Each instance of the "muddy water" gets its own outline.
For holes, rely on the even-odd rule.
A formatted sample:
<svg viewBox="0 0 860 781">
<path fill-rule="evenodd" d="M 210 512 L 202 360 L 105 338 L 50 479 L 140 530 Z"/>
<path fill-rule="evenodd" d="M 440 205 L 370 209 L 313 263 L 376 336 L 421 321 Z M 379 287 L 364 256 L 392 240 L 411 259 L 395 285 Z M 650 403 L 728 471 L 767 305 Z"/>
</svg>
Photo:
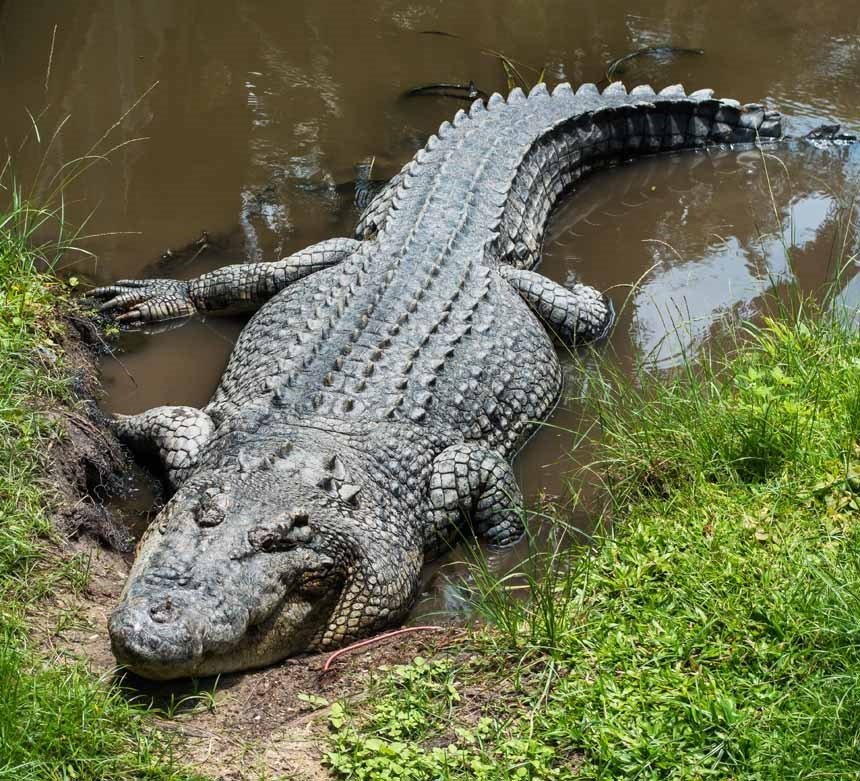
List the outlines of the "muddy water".
<svg viewBox="0 0 860 781">
<path fill-rule="evenodd" d="M 620 76 L 628 83 L 682 83 L 746 101 L 759 100 L 785 113 L 795 134 L 827 121 L 860 131 L 860 28 L 855 3 L 848 0 L 753 0 L 739 5 L 688 0 L 643 3 L 634 11 L 626 0 L 524 2 L 520 0 L 420 3 L 397 0 L 363 2 L 174 2 L 6 0 L 0 3 L 0 127 L 11 151 L 32 128 L 25 106 L 38 120 L 41 136 L 16 154 L 18 177 L 32 182 L 43 157 L 48 171 L 87 151 L 111 127 L 102 149 L 125 143 L 69 189 L 69 218 L 89 218 L 86 233 L 106 235 L 83 242 L 98 258 L 70 257 L 70 272 L 98 282 L 145 275 L 190 277 L 232 261 L 272 259 L 326 237 L 348 234 L 356 218 L 349 184 L 356 163 L 374 157 L 374 176 L 389 177 L 459 104 L 447 97 L 402 99 L 403 90 L 430 82 L 470 82 L 489 92 L 506 86 L 499 60 L 484 52 L 494 48 L 523 63 L 522 74 L 531 81 L 545 67 L 548 80 L 599 81 L 608 61 L 638 48 L 668 44 L 704 48 L 705 54 L 635 59 Z M 599 174 L 569 197 L 553 218 L 541 270 L 560 282 L 576 278 L 610 291 L 622 314 L 608 348 L 626 368 L 646 363 L 667 371 L 719 334 L 726 320 L 756 313 L 766 292 L 794 280 L 813 291 L 832 273 L 842 250 L 856 251 L 853 238 L 844 247 L 839 227 L 853 215 L 849 201 L 859 181 L 857 151 L 782 148 L 775 159 L 724 150 L 647 160 Z M 108 410 L 133 413 L 157 404 L 206 404 L 243 324 L 242 318 L 198 320 L 164 335 L 124 334 L 120 355 L 103 363 Z M 522 452 L 516 467 L 530 497 L 565 493 L 572 431 L 584 430 L 576 405 L 563 404 L 550 423 Z M 213 240 L 204 252 L 159 260 L 166 249 L 187 246 L 204 229 Z M 123 509 L 137 528 L 146 522 L 147 493 Z M 449 604 L 450 589 L 431 585 L 422 609 Z M 48 143 L 54 128 L 68 116 L 54 143 Z M 580 378 L 568 360 L 572 390 Z"/>
</svg>

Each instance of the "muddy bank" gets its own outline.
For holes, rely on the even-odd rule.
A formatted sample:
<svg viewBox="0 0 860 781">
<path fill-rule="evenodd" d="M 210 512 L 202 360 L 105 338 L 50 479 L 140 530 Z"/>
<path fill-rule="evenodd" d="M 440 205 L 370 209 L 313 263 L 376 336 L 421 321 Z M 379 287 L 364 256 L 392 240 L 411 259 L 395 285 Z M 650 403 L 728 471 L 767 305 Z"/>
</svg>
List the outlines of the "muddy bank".
<svg viewBox="0 0 860 781">
<path fill-rule="evenodd" d="M 133 539 L 123 525 L 116 522 L 104 504 L 105 498 L 122 492 L 129 465 L 127 453 L 111 431 L 108 418 L 97 403 L 101 395 L 97 365 L 99 354 L 106 351 L 107 345 L 97 325 L 84 312 L 73 310 L 65 314 L 58 313 L 63 325 L 57 353 L 46 347 L 39 348 L 37 360 L 50 370 L 59 363 L 71 388 L 71 400 L 44 407 L 41 411 L 57 433 L 50 441 L 44 460 L 45 472 L 43 480 L 52 502 L 51 515 L 59 531 L 67 538 L 84 541 L 90 545 L 100 545 L 119 553 L 130 553 L 133 549 Z"/>
</svg>

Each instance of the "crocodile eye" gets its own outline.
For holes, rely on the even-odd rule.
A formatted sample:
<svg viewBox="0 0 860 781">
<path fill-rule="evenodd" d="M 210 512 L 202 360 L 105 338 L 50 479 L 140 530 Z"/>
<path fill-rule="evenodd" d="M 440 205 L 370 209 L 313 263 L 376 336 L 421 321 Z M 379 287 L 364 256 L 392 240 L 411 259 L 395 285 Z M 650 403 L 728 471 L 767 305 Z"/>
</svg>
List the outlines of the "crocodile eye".
<svg viewBox="0 0 860 781">
<path fill-rule="evenodd" d="M 313 535 L 308 523 L 307 515 L 305 513 L 302 524 L 294 520 L 255 527 L 248 532 L 248 541 L 253 548 L 266 552 L 276 552 L 287 551 L 303 545 L 307 545 L 312 539 Z"/>
</svg>

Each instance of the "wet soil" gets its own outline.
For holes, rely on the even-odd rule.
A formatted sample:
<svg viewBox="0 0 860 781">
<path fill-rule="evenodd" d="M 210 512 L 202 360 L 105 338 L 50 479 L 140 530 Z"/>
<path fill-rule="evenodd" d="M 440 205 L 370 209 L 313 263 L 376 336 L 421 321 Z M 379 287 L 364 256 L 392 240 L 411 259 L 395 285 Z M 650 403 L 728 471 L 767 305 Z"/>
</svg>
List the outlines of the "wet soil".
<svg viewBox="0 0 860 781">
<path fill-rule="evenodd" d="M 92 543 L 103 545 L 112 550 L 130 554 L 134 547 L 134 539 L 127 527 L 112 514 L 105 501 L 125 491 L 130 464 L 126 451 L 109 429 L 107 417 L 98 404 L 97 398 L 101 395 L 97 364 L 99 352 L 105 345 L 98 326 L 84 314 L 70 313 L 63 316 L 64 326 L 57 354 L 44 350 L 38 358 L 53 370 L 53 363 L 61 361 L 72 385 L 74 400 L 68 404 L 61 404 L 42 410 L 57 432 L 57 436 L 51 438 L 45 458 L 45 473 L 43 477 L 50 498 L 52 515 L 58 530 L 68 539 L 86 538 Z"/>
</svg>

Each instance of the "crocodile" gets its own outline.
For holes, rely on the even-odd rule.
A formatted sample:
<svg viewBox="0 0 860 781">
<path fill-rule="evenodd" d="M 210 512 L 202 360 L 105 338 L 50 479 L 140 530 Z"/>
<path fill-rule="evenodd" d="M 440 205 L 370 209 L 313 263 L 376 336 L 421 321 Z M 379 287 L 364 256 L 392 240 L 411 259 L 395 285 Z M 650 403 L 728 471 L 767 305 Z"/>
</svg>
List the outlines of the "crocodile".
<svg viewBox="0 0 860 781">
<path fill-rule="evenodd" d="M 205 408 L 161 407 L 116 419 L 117 430 L 130 447 L 158 455 L 172 494 L 142 539 L 120 601 L 108 621 L 113 650 L 120 665 L 157 680 L 265 666 L 291 655 L 340 647 L 402 621 L 414 600 L 423 563 L 467 534 L 495 547 L 509 545 L 524 534 L 523 500 L 511 467 L 513 457 L 559 400 L 563 377 L 553 340 L 573 348 L 604 338 L 614 317 L 610 299 L 581 282 L 566 288 L 537 273 L 543 231 L 554 203 L 587 173 L 637 156 L 782 136 L 780 115 L 757 105 L 715 98 L 709 89 L 686 94 L 680 84 L 657 92 L 648 86 L 562 85 L 481 98 L 446 122 L 366 207 L 351 238 L 329 239 L 275 262 L 229 265 L 191 280 L 123 280 L 92 293 L 125 326 L 142 326 L 211 313 L 256 310 L 238 340 L 213 398 Z"/>
</svg>

